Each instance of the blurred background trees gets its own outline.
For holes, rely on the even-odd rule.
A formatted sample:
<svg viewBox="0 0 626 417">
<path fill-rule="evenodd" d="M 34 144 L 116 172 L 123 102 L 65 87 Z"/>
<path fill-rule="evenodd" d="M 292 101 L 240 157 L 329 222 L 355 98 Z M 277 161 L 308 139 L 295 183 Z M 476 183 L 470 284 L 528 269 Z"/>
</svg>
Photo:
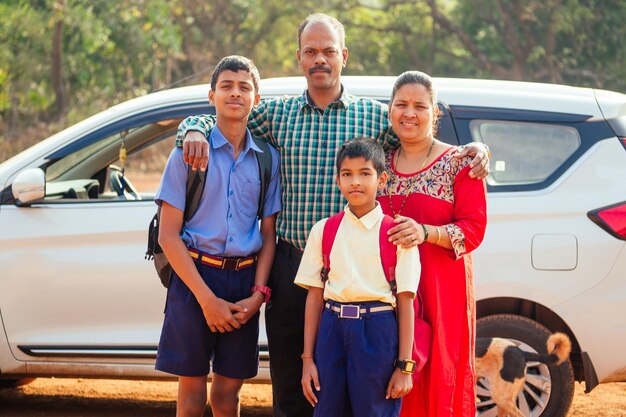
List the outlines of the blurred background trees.
<svg viewBox="0 0 626 417">
<path fill-rule="evenodd" d="M 297 25 L 308 13 L 325 12 L 336 17 L 345 24 L 350 58 L 344 74 L 395 75 L 407 69 L 420 69 L 436 76 L 491 78 L 548 82 L 626 91 L 626 2 L 620 0 L 242 0 L 1 0 L 0 7 L 0 148 L 0 160 L 38 139 L 123 100 L 173 86 L 207 82 L 214 66 L 222 56 L 238 53 L 252 58 L 260 69 L 262 77 L 300 74 L 295 58 Z"/>
</svg>

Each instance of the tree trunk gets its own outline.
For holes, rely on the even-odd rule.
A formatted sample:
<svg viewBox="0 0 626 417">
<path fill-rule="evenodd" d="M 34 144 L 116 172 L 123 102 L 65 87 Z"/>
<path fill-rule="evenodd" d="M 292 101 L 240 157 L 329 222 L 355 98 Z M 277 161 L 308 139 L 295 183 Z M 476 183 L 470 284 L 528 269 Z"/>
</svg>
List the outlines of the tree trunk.
<svg viewBox="0 0 626 417">
<path fill-rule="evenodd" d="M 52 53 L 52 82 L 55 94 L 54 114 L 53 118 L 57 120 L 63 120 L 67 114 L 68 98 L 63 79 L 63 33 L 65 4 L 65 0 L 56 0 L 53 6 L 55 15 L 54 22 Z"/>
</svg>

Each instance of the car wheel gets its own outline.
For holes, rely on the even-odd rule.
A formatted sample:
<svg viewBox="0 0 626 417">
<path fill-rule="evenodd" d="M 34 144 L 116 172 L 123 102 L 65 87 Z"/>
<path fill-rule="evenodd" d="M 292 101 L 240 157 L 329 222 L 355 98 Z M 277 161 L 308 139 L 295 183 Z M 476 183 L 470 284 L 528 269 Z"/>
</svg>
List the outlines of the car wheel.
<svg viewBox="0 0 626 417">
<path fill-rule="evenodd" d="M 30 383 L 36 379 L 34 378 L 30 378 L 8 379 L 4 379 L 0 378 L 0 389 L 14 388 L 17 387 L 29 384 Z"/>
<path fill-rule="evenodd" d="M 538 362 L 527 362 L 525 386 L 518 396 L 517 405 L 525 416 L 534 417 L 565 417 L 573 400 L 574 388 L 574 377 L 571 362 L 568 360 L 560 365 L 548 365 Z M 520 348 L 527 351 L 546 353 L 546 342 L 551 333 L 546 327 L 532 320 L 521 316 L 502 314 L 485 317 L 477 320 L 477 337 L 503 337 L 518 343 Z M 479 400 L 477 404 L 478 416 L 485 417 L 497 416 L 496 408 L 491 397 L 489 384 L 485 378 L 479 378 L 477 382 L 477 393 Z"/>
</svg>

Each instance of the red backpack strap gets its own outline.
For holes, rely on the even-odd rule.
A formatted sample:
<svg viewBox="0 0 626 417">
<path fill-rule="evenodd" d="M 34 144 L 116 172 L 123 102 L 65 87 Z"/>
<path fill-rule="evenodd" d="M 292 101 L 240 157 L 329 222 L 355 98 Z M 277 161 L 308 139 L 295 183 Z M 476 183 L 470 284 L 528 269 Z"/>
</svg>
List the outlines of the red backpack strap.
<svg viewBox="0 0 626 417">
<path fill-rule="evenodd" d="M 328 274 L 330 270 L 330 254 L 340 224 L 344 216 L 345 212 L 343 211 L 328 218 L 324 226 L 322 240 L 322 246 L 323 266 L 321 272 L 321 276 L 322 282 L 326 282 L 328 279 Z"/>
<path fill-rule="evenodd" d="M 395 296 L 397 292 L 396 278 L 395 273 L 397 261 L 397 246 L 388 240 L 389 236 L 387 234 L 388 231 L 395 226 L 394 220 L 390 215 L 385 215 L 382 220 L 381 223 L 379 238 L 380 253 L 382 266 L 387 280 L 391 286 L 392 294 Z"/>
</svg>

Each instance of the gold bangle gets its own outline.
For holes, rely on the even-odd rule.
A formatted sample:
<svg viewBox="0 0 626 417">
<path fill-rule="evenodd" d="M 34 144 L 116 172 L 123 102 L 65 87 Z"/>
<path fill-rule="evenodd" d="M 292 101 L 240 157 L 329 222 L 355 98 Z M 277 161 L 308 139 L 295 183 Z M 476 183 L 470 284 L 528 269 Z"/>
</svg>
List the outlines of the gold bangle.
<svg viewBox="0 0 626 417">
<path fill-rule="evenodd" d="M 313 353 L 302 353 L 301 355 L 301 359 L 312 358 L 314 357 Z"/>
<path fill-rule="evenodd" d="M 436 228 L 437 234 L 437 239 L 435 243 L 435 245 L 438 245 L 440 241 L 441 235 L 441 233 L 438 226 L 434 227 Z"/>
</svg>

